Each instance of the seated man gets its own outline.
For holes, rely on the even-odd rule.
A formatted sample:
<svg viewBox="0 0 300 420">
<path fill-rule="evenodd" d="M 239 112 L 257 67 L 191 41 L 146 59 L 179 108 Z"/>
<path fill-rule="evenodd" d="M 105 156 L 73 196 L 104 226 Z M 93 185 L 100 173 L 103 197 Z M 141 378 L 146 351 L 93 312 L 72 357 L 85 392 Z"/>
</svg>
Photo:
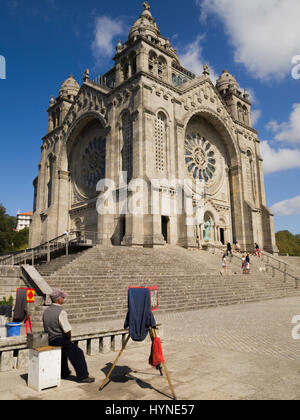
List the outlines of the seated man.
<svg viewBox="0 0 300 420">
<path fill-rule="evenodd" d="M 67 378 L 71 373 L 68 366 L 68 359 L 69 359 L 75 370 L 79 382 L 84 383 L 91 383 L 96 380 L 89 375 L 85 358 L 83 351 L 77 346 L 71 342 L 71 334 L 72 328 L 68 320 L 67 313 L 63 310 L 62 306 L 67 295 L 62 290 L 55 290 L 50 295 L 53 304 L 44 311 L 43 318 L 44 330 L 49 336 L 49 346 L 55 346 L 62 347 L 62 378 Z"/>
</svg>

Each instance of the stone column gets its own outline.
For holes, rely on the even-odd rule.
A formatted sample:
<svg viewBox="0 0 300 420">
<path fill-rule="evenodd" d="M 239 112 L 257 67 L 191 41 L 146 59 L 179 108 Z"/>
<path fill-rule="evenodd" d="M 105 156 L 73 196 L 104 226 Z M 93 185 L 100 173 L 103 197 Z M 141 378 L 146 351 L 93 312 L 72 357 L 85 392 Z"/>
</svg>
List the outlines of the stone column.
<svg viewBox="0 0 300 420">
<path fill-rule="evenodd" d="M 57 201 L 58 205 L 57 214 L 57 236 L 64 233 L 67 228 L 70 229 L 69 222 L 69 197 L 70 193 L 69 189 L 70 185 L 69 177 L 70 173 L 66 171 L 59 170 L 57 178 L 57 189 L 58 187 L 57 196 Z"/>
<path fill-rule="evenodd" d="M 142 113 L 137 109 L 132 115 L 132 128 L 133 150 L 133 171 L 132 169 L 133 180 L 143 179 L 143 143 L 142 138 L 143 128 Z M 126 216 L 126 233 L 122 244 L 129 246 L 140 246 L 144 244 L 144 216 L 143 212 L 144 207 L 144 203 L 141 202 L 141 212 L 138 210 L 138 214 L 134 214 L 130 211 Z M 130 203 L 136 192 L 143 197 L 144 191 L 143 186 L 135 186 L 137 191 L 128 192 L 128 202 Z M 138 95 L 141 91 L 136 87 L 133 93 L 134 94 Z"/>
<path fill-rule="evenodd" d="M 229 173 L 229 178 L 231 194 L 231 204 L 233 216 L 232 225 L 232 229 L 233 237 L 239 240 L 242 248 L 247 249 L 247 240 L 245 228 L 246 230 L 249 226 L 249 220 L 246 227 L 245 221 L 245 217 L 243 197 L 242 178 L 242 169 L 240 165 L 235 166 L 230 168 Z"/>
</svg>

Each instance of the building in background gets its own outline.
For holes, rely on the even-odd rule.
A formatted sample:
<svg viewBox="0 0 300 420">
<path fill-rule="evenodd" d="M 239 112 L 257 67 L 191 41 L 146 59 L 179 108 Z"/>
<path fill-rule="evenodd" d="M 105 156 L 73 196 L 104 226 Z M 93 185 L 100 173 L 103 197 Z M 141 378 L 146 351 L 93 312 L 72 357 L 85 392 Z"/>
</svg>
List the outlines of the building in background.
<svg viewBox="0 0 300 420">
<path fill-rule="evenodd" d="M 29 228 L 31 224 L 33 215 L 33 212 L 27 212 L 25 213 L 18 213 L 17 216 L 17 224 L 16 231 L 18 231 L 18 232 L 24 229 L 25 228 Z"/>
<path fill-rule="evenodd" d="M 252 250 L 256 241 L 261 248 L 272 253 L 277 252 L 272 213 L 266 206 L 263 165 L 258 134 L 251 122 L 251 105 L 247 91 L 242 92 L 234 76 L 225 69 L 215 85 L 211 79 L 209 67 L 204 65 L 203 73 L 197 77 L 182 65 L 168 38 L 163 37 L 150 11 L 150 7 L 146 1 L 141 16 L 132 26 L 126 43 L 118 42 L 113 67 L 102 77 L 91 81 L 88 69 L 84 73 L 82 86 L 71 76 L 62 84 L 57 98 L 52 97 L 48 111 L 48 132 L 43 139 L 38 177 L 34 182 L 34 214 L 30 232 L 30 247 L 36 246 L 63 234 L 67 230 L 85 230 L 97 233 L 100 244 L 153 247 L 168 243 L 185 247 L 195 247 L 197 235 L 202 243 L 208 241 L 219 246 L 237 240 L 244 249 Z M 96 188 L 98 181 L 105 178 L 113 181 L 117 207 L 122 209 L 124 187 L 120 172 L 127 172 L 127 181 L 144 180 L 150 192 L 153 180 L 166 181 L 178 180 L 183 184 L 186 179 L 192 182 L 190 193 L 194 207 L 204 206 L 203 220 L 191 225 L 185 212 L 173 214 L 161 204 L 167 197 L 174 208 L 181 197 L 172 185 L 155 189 L 158 208 L 154 215 L 151 209 L 151 199 L 142 198 L 143 213 L 98 214 L 96 206 L 98 195 Z M 204 189 L 204 204 L 195 187 L 200 182 Z"/>
</svg>

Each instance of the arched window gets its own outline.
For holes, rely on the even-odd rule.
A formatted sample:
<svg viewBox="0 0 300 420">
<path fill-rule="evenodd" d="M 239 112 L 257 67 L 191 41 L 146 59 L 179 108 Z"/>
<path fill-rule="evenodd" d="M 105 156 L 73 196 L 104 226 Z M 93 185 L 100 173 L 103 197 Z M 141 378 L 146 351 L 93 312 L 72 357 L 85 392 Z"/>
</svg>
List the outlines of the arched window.
<svg viewBox="0 0 300 420">
<path fill-rule="evenodd" d="M 57 128 L 56 127 L 56 113 L 54 112 L 52 112 L 51 116 L 53 129 Z"/>
<path fill-rule="evenodd" d="M 51 206 L 52 202 L 52 195 L 53 185 L 54 167 L 54 163 L 55 159 L 51 154 L 48 159 L 47 174 L 48 174 L 47 178 L 48 178 L 47 186 L 48 190 L 47 205 L 48 209 Z"/>
<path fill-rule="evenodd" d="M 161 79 L 165 79 L 166 77 L 167 65 L 166 61 L 163 57 L 159 57 L 158 62 L 158 75 Z"/>
<path fill-rule="evenodd" d="M 128 79 L 129 75 L 129 65 L 127 59 L 125 59 L 122 63 L 123 80 L 126 81 Z"/>
<path fill-rule="evenodd" d="M 237 115 L 238 119 L 240 122 L 244 122 L 243 110 L 242 106 L 240 102 L 238 102 L 237 105 Z"/>
<path fill-rule="evenodd" d="M 243 122 L 247 125 L 249 125 L 249 113 L 247 107 L 244 105 L 242 109 L 243 115 Z"/>
<path fill-rule="evenodd" d="M 132 123 L 131 118 L 128 112 L 123 115 L 122 121 L 122 137 L 123 143 L 121 152 L 122 162 L 122 171 L 127 173 L 127 177 L 128 183 L 132 179 L 133 173 L 133 143 Z"/>
<path fill-rule="evenodd" d="M 131 72 L 132 75 L 135 75 L 137 71 L 136 54 L 135 52 L 132 52 L 130 56 Z"/>
<path fill-rule="evenodd" d="M 172 76 L 172 80 L 173 86 L 177 86 L 177 77 L 175 73 L 173 73 Z"/>
<path fill-rule="evenodd" d="M 167 120 L 166 116 L 163 112 L 159 112 L 156 119 L 155 124 L 155 154 L 156 170 L 159 172 L 165 172 L 167 168 Z"/>
<path fill-rule="evenodd" d="M 148 66 L 150 72 L 153 73 L 155 72 L 155 68 L 157 61 L 157 57 L 155 53 L 151 52 L 149 53 Z"/>
</svg>

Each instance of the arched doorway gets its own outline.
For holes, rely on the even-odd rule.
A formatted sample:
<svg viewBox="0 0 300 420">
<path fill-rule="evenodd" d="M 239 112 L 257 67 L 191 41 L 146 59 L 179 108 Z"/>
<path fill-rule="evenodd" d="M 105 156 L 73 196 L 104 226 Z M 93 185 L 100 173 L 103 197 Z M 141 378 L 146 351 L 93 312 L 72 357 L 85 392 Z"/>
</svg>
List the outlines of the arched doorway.
<svg viewBox="0 0 300 420">
<path fill-rule="evenodd" d="M 166 243 L 170 243 L 170 234 L 169 227 L 170 221 L 169 217 L 165 216 L 162 216 L 161 222 L 162 228 L 162 234 Z"/>
<path fill-rule="evenodd" d="M 126 218 L 125 216 L 121 216 L 120 221 L 120 243 L 121 245 L 126 234 Z"/>
<path fill-rule="evenodd" d="M 224 228 L 220 228 L 220 241 L 224 246 L 225 244 L 225 232 Z"/>
<path fill-rule="evenodd" d="M 204 210 L 205 210 L 203 223 L 200 226 L 200 239 L 205 242 L 209 241 L 214 243 L 226 242 L 226 236 L 231 236 L 232 228 L 232 186 L 230 178 L 230 168 L 232 164 L 231 154 L 234 153 L 233 147 L 228 138 L 224 134 L 224 126 L 221 132 L 220 127 L 221 123 L 215 116 L 204 113 L 202 114 L 198 113 L 192 117 L 187 124 L 185 133 L 184 148 L 185 174 L 191 178 L 194 184 L 199 181 L 204 184 Z M 224 226 L 219 224 L 219 218 L 220 214 L 224 215 L 226 222 Z M 205 231 L 204 226 L 209 220 L 211 223 L 208 233 L 208 224 Z"/>
</svg>

